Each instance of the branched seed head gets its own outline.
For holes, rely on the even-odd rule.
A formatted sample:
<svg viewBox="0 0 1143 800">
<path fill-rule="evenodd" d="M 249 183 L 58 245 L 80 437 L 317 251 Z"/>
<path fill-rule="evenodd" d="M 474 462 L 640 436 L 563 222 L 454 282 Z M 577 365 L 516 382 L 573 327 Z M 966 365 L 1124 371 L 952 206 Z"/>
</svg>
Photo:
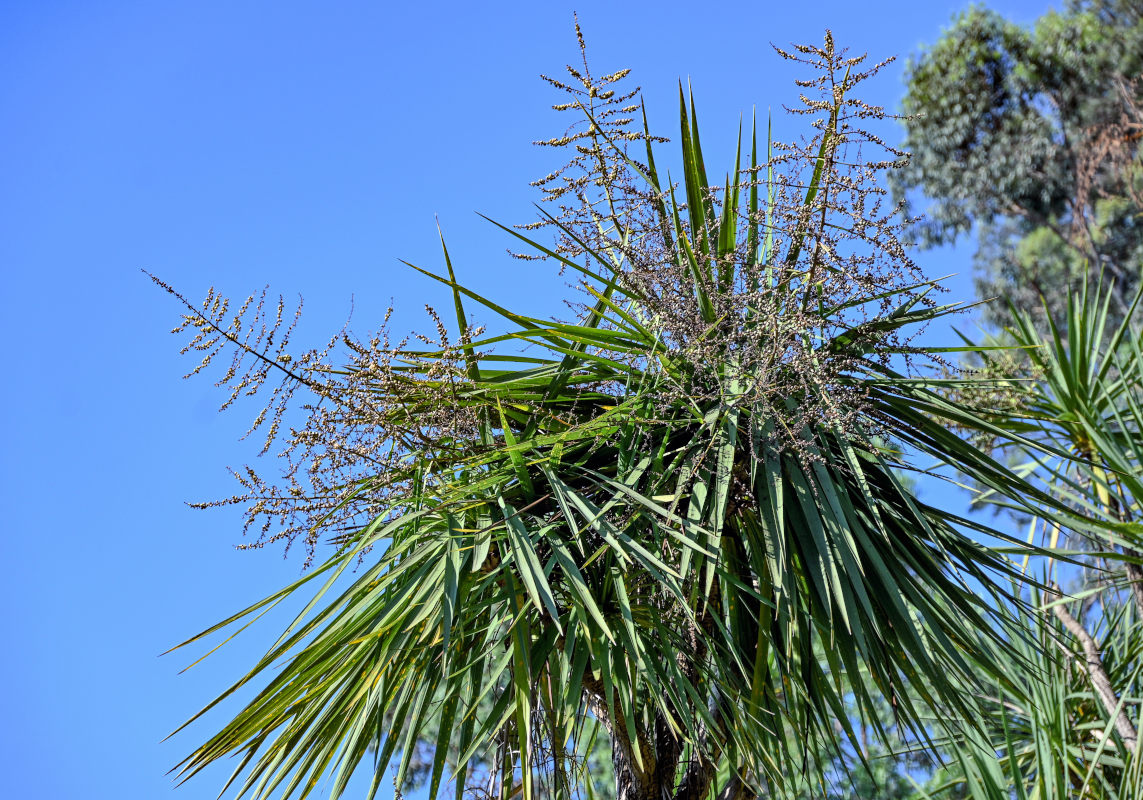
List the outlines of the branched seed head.
<svg viewBox="0 0 1143 800">
<path fill-rule="evenodd" d="M 188 311 L 174 333 L 194 332 L 182 353 L 203 353 L 202 359 L 186 377 L 200 373 L 220 356 L 229 359 L 217 384 L 229 392 L 222 409 L 230 408 L 242 397 L 263 393 L 264 400 L 247 435 L 265 427 L 266 435 L 260 455 L 273 451 L 282 464 L 271 479 L 251 466 L 230 470 L 240 489 L 230 498 L 191 504 L 197 508 L 236 506 L 244 510 L 245 532 L 258 531 L 255 538 L 240 548 L 259 548 L 269 543 L 304 540 L 309 563 L 322 533 L 335 539 L 377 517 L 399 513 L 409 498 L 419 458 L 444 456 L 476 439 L 477 415 L 462 398 L 471 383 L 465 371 L 466 359 L 481 356 L 470 345 L 484 330 L 471 326 L 454 345 L 436 311 L 426 306 L 437 337 L 413 334 L 393 345 L 388 332 L 389 309 L 378 332 L 364 342 L 343 331 L 321 348 L 291 353 L 285 352 L 302 304 L 285 325 L 284 302 L 268 305 L 265 291 L 247 298 L 237 311 L 212 288 L 201 306 L 194 306 L 167 284 L 151 275 L 153 281 L 181 301 Z M 300 391 L 303 397 L 295 426 L 286 421 L 290 403 Z M 409 349 L 411 338 L 426 346 L 424 350 Z"/>
</svg>

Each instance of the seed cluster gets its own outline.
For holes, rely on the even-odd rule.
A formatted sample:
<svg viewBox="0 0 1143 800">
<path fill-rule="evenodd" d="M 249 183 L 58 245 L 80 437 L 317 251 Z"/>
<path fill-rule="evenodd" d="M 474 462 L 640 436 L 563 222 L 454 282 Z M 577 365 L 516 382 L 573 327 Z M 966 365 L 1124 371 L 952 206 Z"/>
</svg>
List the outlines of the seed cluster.
<svg viewBox="0 0 1143 800">
<path fill-rule="evenodd" d="M 563 136 L 537 143 L 570 151 L 569 163 L 536 182 L 555 212 L 529 227 L 557 227 L 557 253 L 601 272 L 598 258 L 610 262 L 631 305 L 627 310 L 656 332 L 665 355 L 689 367 L 685 381 L 661 382 L 660 411 L 681 403 L 701 405 L 713 400 L 743 406 L 770 419 L 782 447 L 800 448 L 807 425 L 826 424 L 872 435 L 865 409 L 843 378 L 860 367 L 852 352 L 835 352 L 827 344 L 843 333 L 868 340 L 863 357 L 887 361 L 889 352 L 909 354 L 908 342 L 863 326 L 918 294 L 925 280 L 907 253 L 902 212 L 881 185 L 881 177 L 907 158 L 868 129 L 870 123 L 893 117 L 853 96 L 854 89 L 893 59 L 862 69 L 866 57 L 848 57 L 827 33 L 824 45 L 776 49 L 782 57 L 807 65 L 818 77 L 798 83 L 805 92 L 791 114 L 813 116 L 814 138 L 794 143 L 773 142 L 761 163 L 702 198 L 704 223 L 696 231 L 687 203 L 679 203 L 680 221 L 671 226 L 669 209 L 678 186 L 663 184 L 658 192 L 647 180 L 651 159 L 637 159 L 648 143 L 664 141 L 635 122 L 636 92 L 617 89 L 627 70 L 593 79 L 581 34 L 582 67 L 567 66 L 569 80 L 546 79 L 570 99 L 552 107 L 577 117 Z M 753 216 L 741 201 L 734 242 L 711 272 L 730 277 L 705 282 L 702 293 L 714 307 L 715 325 L 708 320 L 680 239 L 686 237 L 696 253 L 713 234 L 729 192 L 753 190 L 763 198 Z M 885 154 L 877 161 L 863 159 L 866 149 Z M 576 306 L 583 312 L 593 300 Z M 751 223 L 761 232 L 751 237 Z M 809 189 L 817 173 L 817 190 Z"/>
</svg>

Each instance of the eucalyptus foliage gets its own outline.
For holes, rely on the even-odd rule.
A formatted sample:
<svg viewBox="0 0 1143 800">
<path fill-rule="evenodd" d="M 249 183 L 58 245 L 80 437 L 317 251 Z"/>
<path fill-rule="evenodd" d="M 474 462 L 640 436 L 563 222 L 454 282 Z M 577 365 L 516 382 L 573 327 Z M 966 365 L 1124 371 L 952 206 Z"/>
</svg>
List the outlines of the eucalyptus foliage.
<svg viewBox="0 0 1143 800">
<path fill-rule="evenodd" d="M 1062 9 L 1050 11 L 1025 27 L 982 5 L 964 10 L 938 40 L 909 62 L 904 106 L 906 136 L 904 145 L 915 157 L 894 177 L 899 195 L 915 191 L 924 219 L 917 227 L 924 244 L 948 244 L 967 234 L 977 235 L 977 285 L 981 298 L 1002 297 L 1044 326 L 1041 297 L 1047 300 L 1048 313 L 1061 319 L 1066 312 L 1068 291 L 1079 291 L 1086 277 L 1104 273 L 1115 279 L 1112 313 L 1118 319 L 1139 284 L 1143 261 L 1143 167 L 1139 147 L 1143 123 L 1143 9 L 1137 0 L 1069 0 Z M 986 305 L 984 316 L 998 326 L 1012 323 L 1006 301 Z"/>
</svg>

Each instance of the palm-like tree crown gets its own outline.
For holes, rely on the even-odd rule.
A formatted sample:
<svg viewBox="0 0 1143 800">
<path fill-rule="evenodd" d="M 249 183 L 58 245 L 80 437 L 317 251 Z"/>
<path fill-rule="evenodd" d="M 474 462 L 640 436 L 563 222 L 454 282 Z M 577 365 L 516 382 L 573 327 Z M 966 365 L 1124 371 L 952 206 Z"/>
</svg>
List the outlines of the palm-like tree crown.
<svg viewBox="0 0 1143 800">
<path fill-rule="evenodd" d="M 445 275 L 420 270 L 453 289 L 459 339 L 443 326 L 427 350 L 352 340 L 346 366 L 246 342 L 226 378 L 239 392 L 278 373 L 283 381 L 270 400 L 272 427 L 295 389 L 316 393 L 309 421 L 291 434 L 292 461 L 318 488 L 268 491 L 251 472 L 252 517 L 293 514 L 312 541 L 328 533 L 337 551 L 296 583 L 205 633 L 231 625 L 297 592 L 320 586 L 303 613 L 235 689 L 261 677 L 265 688 L 181 766 L 187 776 L 227 754 L 241 753 L 242 787 L 257 796 L 307 794 L 329 773 L 336 798 L 359 763 L 372 753 L 375 792 L 393 758 L 402 786 L 427 742 L 430 797 L 451 780 L 457 792 L 566 796 L 595 789 L 585 767 L 596 742 L 611 748 L 619 797 L 778 795 L 827 748 L 853 738 L 851 713 L 876 721 L 878 697 L 890 698 L 899 724 L 924 736 L 927 704 L 969 716 L 991 612 L 978 593 L 998 573 L 1015 574 L 1005 558 L 964 533 L 975 524 L 920 501 L 902 477 L 903 451 L 947 463 L 998 493 L 1052 502 L 948 429 L 953 424 L 1005 435 L 973 409 L 949 399 L 901 364 L 934 351 L 912 346 L 905 331 L 952 311 L 927 300 L 931 288 L 908 260 L 875 184 L 879 164 L 860 163 L 858 147 L 880 143 L 859 122 L 880 112 L 850 98 L 862 60 L 848 58 L 826 45 L 786 54 L 822 69 L 805 112 L 820 116 L 811 145 L 759 148 L 752 132 L 747 167 L 737 160 L 722 187 L 709 184 L 694 105 L 680 91 L 682 178 L 678 187 L 656 169 L 650 130 L 630 124 L 635 107 L 609 87 L 623 77 L 570 69 L 568 110 L 583 115 L 583 128 L 550 144 L 576 147 L 571 168 L 540 182 L 562 209 L 541 219 L 558 236 L 552 246 L 505 227 L 525 248 L 581 275 L 589 303 L 575 324 L 542 320 L 506 309 L 460 285 L 445 249 Z M 200 350 L 235 342 L 263 308 L 247 305 L 235 316 L 215 297 L 187 316 Z M 464 303 L 476 303 L 503 319 L 508 331 L 491 337 L 469 326 Z"/>
</svg>

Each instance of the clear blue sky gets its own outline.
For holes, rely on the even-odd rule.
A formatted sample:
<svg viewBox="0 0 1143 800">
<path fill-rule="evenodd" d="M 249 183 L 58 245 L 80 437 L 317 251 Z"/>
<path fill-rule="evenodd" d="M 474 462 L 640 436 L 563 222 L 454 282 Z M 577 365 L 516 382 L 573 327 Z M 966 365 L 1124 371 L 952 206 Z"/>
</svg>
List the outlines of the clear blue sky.
<svg viewBox="0 0 1143 800">
<path fill-rule="evenodd" d="M 779 108 L 796 101 L 792 67 L 772 54 L 767 42 L 820 41 L 825 26 L 854 51 L 905 56 L 936 37 L 963 3 L 908 1 L 799 3 L 551 2 L 508 3 L 82 2 L 0 2 L 0 326 L 10 354 L 0 406 L 5 424 L 0 495 L 5 516 L 0 721 L 4 797 L 213 799 L 225 775 L 218 769 L 175 791 L 164 772 L 209 732 L 209 722 L 162 744 L 160 740 L 240 673 L 273 630 L 255 631 L 180 677 L 189 656 L 157 654 L 299 574 L 301 561 L 277 551 L 235 552 L 241 530 L 231 512 L 192 512 L 183 503 L 231 492 L 225 468 L 254 458 L 252 443 L 238 443 L 248 417 L 214 413 L 221 398 L 206 379 L 183 383 L 178 341 L 167 335 L 180 310 L 138 272 L 152 270 L 197 300 L 211 284 L 234 296 L 263 287 L 307 300 L 300 340 L 315 342 L 344 321 L 354 297 L 354 328 L 368 331 L 393 297 L 399 329 L 422 325 L 424 302 L 443 304 L 440 292 L 396 260 L 440 266 L 433 215 L 439 215 L 462 278 L 502 302 L 559 314 L 564 283 L 546 267 L 506 258 L 507 241 L 473 211 L 508 222 L 529 221 L 536 196 L 527 184 L 559 164 L 529 142 L 563 131 L 546 107 L 555 99 L 537 76 L 577 59 L 571 22 L 577 8 L 597 71 L 629 66 L 644 89 L 654 126 L 674 134 L 676 80 L 691 77 L 700 107 L 707 158 L 729 162 L 738 114 L 774 106 L 778 131 L 791 131 Z M 922 258 L 931 275 L 962 270 L 953 294 L 968 298 L 969 247 Z M 869 99 L 895 107 L 902 92 L 900 63 L 872 83 Z M 998 0 L 991 7 L 1026 23 L 1047 9 L 1046 1 Z"/>
</svg>

